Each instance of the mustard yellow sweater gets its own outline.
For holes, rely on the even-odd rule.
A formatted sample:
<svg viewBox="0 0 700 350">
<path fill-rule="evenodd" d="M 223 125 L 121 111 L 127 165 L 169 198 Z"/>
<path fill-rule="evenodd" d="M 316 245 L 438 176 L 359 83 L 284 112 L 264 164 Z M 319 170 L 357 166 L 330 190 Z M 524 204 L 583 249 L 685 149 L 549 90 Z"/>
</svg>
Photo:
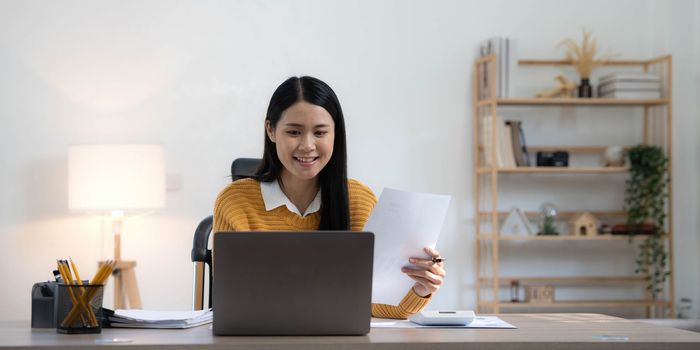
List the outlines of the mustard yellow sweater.
<svg viewBox="0 0 700 350">
<path fill-rule="evenodd" d="M 270 211 L 266 211 L 260 188 L 260 183 L 253 179 L 243 179 L 234 182 L 221 191 L 216 200 L 214 209 L 213 232 L 236 231 L 272 231 L 277 230 L 300 231 L 309 231 L 316 230 L 320 223 L 320 210 L 303 218 L 289 211 L 284 205 Z M 351 230 L 356 231 L 361 231 L 377 201 L 376 197 L 370 189 L 359 181 L 351 179 L 348 184 Z M 399 318 L 404 319 L 411 315 L 420 311 L 427 305 L 430 297 L 420 297 L 411 288 L 398 306 L 382 304 L 372 304 L 372 316 L 383 318 Z"/>
</svg>

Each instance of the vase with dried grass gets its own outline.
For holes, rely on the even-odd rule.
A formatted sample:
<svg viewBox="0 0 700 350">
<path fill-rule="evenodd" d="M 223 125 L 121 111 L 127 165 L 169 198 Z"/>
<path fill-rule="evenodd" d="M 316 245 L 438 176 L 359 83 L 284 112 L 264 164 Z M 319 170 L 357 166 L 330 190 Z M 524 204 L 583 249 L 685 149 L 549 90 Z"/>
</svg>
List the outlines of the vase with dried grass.
<svg viewBox="0 0 700 350">
<path fill-rule="evenodd" d="M 567 50 L 566 55 L 566 60 L 570 61 L 575 67 L 581 78 L 581 83 L 578 87 L 578 96 L 586 98 L 593 97 L 593 88 L 590 82 L 590 76 L 594 68 L 603 64 L 613 56 L 609 54 L 602 57 L 596 57 L 597 51 L 597 39 L 591 37 L 591 31 L 587 31 L 583 28 L 583 39 L 580 45 L 572 39 L 568 38 L 563 40 L 557 47 L 565 46 Z"/>
</svg>

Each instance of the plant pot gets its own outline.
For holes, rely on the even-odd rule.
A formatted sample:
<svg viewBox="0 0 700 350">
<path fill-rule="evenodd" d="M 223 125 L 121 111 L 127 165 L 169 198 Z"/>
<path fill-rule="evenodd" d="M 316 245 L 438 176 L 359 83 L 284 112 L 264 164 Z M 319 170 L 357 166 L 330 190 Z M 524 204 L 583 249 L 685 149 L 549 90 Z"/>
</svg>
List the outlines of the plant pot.
<svg viewBox="0 0 700 350">
<path fill-rule="evenodd" d="M 593 89 L 591 84 L 590 83 L 588 78 L 581 78 L 581 83 L 578 87 L 578 97 L 583 98 L 589 98 L 593 97 Z"/>
</svg>

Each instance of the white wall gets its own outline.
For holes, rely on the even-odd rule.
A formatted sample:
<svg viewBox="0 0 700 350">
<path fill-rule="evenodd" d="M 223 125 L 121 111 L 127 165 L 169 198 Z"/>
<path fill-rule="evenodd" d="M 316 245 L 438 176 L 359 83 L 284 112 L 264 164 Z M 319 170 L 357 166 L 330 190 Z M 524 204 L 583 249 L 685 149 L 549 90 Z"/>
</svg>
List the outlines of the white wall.
<svg viewBox="0 0 700 350">
<path fill-rule="evenodd" d="M 698 148 L 697 131 L 700 126 L 700 84 L 699 72 L 700 26 L 698 25 L 700 6 L 696 0 L 664 2 L 655 3 L 659 20 L 657 26 L 666 30 L 659 30 L 655 41 L 656 51 L 661 52 L 674 52 L 674 118 L 680 118 L 682 124 L 676 123 L 674 138 L 674 208 L 688 207 L 692 209 L 685 215 L 681 212 L 676 212 L 674 222 L 676 229 L 675 260 L 677 299 L 684 298 L 693 299 L 695 313 L 699 312 L 700 294 L 700 284 L 696 276 L 700 276 L 700 266 L 698 230 L 700 223 L 698 216 L 699 196 L 682 196 L 683 192 L 698 193 L 698 169 L 700 165 L 697 152 Z M 695 278 L 687 278 L 683 276 L 695 276 Z"/>
<path fill-rule="evenodd" d="M 0 319 L 29 319 L 29 293 L 32 282 L 49 279 L 55 258 L 73 256 L 87 276 L 96 271 L 95 261 L 112 255 L 110 226 L 95 218 L 67 213 L 66 155 L 69 144 L 120 142 L 162 142 L 165 146 L 168 173 L 182 177 L 182 188 L 168 193 L 167 207 L 156 214 L 124 224 L 123 257 L 138 260 L 137 274 L 146 309 L 184 309 L 191 306 L 190 250 L 193 231 L 200 219 L 209 214 L 217 192 L 226 184 L 229 164 L 234 157 L 261 155 L 264 111 L 274 88 L 289 75 L 314 75 L 328 82 L 338 93 L 347 118 L 350 175 L 367 183 L 378 193 L 385 187 L 452 194 L 453 200 L 438 247 L 450 259 L 448 281 L 431 304 L 431 308 L 474 308 L 473 223 L 471 136 L 471 66 L 478 41 L 497 34 L 519 39 L 521 57 L 540 58 L 561 57 L 555 46 L 564 37 L 579 37 L 582 25 L 593 30 L 603 49 L 620 53 L 622 58 L 646 58 L 663 51 L 673 53 L 677 84 L 697 92 L 698 44 L 677 42 L 678 29 L 672 28 L 678 15 L 697 34 L 698 10 L 695 2 L 632 1 L 345 1 L 114 1 L 110 2 L 70 1 L 56 2 L 0 1 L 0 184 L 0 255 L 4 259 L 0 272 L 12 280 L 0 289 L 3 310 Z M 676 187 L 675 200 L 678 256 L 677 296 L 700 296 L 697 263 L 697 180 L 697 99 L 677 95 L 674 109 L 676 182 L 693 190 Z M 533 123 L 528 133 L 543 143 L 560 141 L 550 135 L 576 125 L 580 142 L 606 128 L 587 129 L 580 116 L 564 110 L 558 124 Z M 561 268 L 569 272 L 613 265 L 612 273 L 628 271 L 634 265 L 631 257 Z M 564 207 L 587 195 L 595 181 L 585 178 L 561 195 Z M 695 70 L 696 83 L 685 83 L 680 73 Z M 527 209 L 535 208 L 542 199 L 533 197 Z M 504 205 L 526 198 L 510 196 Z M 623 131 L 623 139 L 632 141 L 633 133 Z M 513 247 L 513 256 L 529 248 Z M 529 179 L 511 186 L 530 185 Z M 597 193 L 610 192 L 604 185 Z M 547 253 L 538 247 L 534 254 Z"/>
<path fill-rule="evenodd" d="M 700 61 L 700 5 L 697 1 L 693 3 L 694 10 L 692 15 L 693 19 L 692 33 L 694 34 L 693 57 L 694 77 L 693 82 L 695 94 L 693 100 L 695 102 L 692 114 L 695 118 L 695 130 L 700 129 L 700 98 L 700 64 L 696 64 Z M 695 205 L 690 207 L 695 209 L 695 213 L 689 213 L 689 215 L 695 218 L 695 230 L 689 230 L 695 238 L 696 246 L 694 254 L 696 261 L 694 265 L 696 269 L 695 276 L 700 275 L 700 257 L 698 257 L 700 250 L 700 238 L 698 235 L 700 224 L 700 203 L 698 203 L 700 198 L 700 188 L 696 181 L 695 191 L 698 195 L 695 198 Z M 695 282 L 695 297 L 694 299 L 695 315 L 700 315 L 700 309 L 700 282 Z M 692 138 L 696 140 L 695 148 L 696 152 L 700 153 L 700 142 L 697 142 L 697 138 Z M 696 156 L 692 158 L 697 162 L 699 158 Z"/>
</svg>

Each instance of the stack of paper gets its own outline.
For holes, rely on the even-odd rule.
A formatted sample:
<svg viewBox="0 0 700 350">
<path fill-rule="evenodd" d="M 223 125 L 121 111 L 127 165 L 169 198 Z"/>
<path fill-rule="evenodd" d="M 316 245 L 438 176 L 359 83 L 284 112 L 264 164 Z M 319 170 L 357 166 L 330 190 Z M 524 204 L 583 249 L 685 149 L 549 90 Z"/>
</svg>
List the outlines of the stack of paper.
<svg viewBox="0 0 700 350">
<path fill-rule="evenodd" d="M 213 314 L 212 309 L 195 311 L 163 311 L 141 310 L 126 310 L 118 309 L 109 318 L 112 327 L 143 328 L 188 328 L 204 324 L 211 323 L 213 318 Z"/>
</svg>

